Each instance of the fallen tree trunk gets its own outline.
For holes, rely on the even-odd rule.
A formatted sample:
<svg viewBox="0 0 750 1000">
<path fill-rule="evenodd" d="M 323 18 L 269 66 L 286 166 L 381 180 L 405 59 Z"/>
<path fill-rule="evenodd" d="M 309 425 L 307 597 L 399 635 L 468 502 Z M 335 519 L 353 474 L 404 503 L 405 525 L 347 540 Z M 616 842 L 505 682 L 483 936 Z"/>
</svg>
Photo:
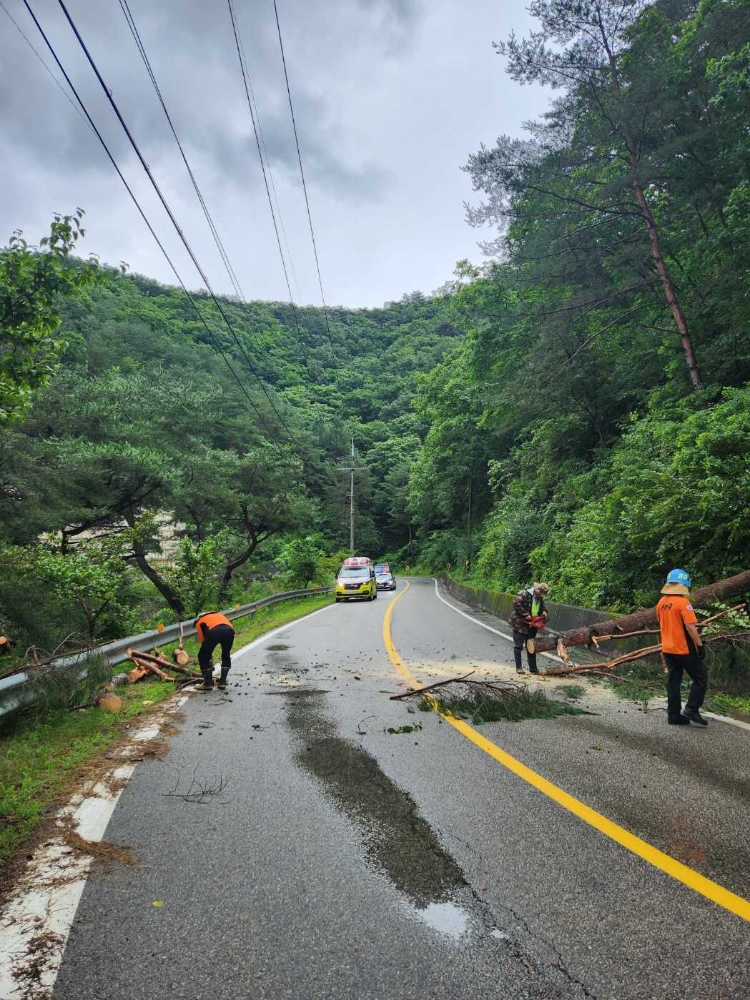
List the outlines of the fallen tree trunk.
<svg viewBox="0 0 750 1000">
<path fill-rule="evenodd" d="M 648 630 L 657 624 L 656 611 L 654 607 L 615 619 L 568 631 L 560 634 L 565 646 L 591 644 L 593 636 L 616 636 L 627 632 Z M 691 593 L 692 604 L 696 607 L 704 607 L 713 602 L 745 593 L 750 590 L 750 569 L 734 576 L 698 589 Z M 536 652 L 543 652 L 556 649 L 558 641 L 558 635 L 535 637 L 534 646 Z"/>
<path fill-rule="evenodd" d="M 661 644 L 641 648 L 622 655 L 602 664 L 580 665 L 562 670 L 558 669 L 545 671 L 544 675 L 549 677 L 560 676 L 575 673 L 589 672 L 617 678 L 613 673 L 614 668 L 620 664 L 635 661 L 662 652 Z M 731 632 L 705 636 L 703 640 L 705 644 L 722 641 L 747 642 L 750 638 L 750 632 Z M 662 653 L 662 667 L 665 673 L 669 670 Z"/>
</svg>

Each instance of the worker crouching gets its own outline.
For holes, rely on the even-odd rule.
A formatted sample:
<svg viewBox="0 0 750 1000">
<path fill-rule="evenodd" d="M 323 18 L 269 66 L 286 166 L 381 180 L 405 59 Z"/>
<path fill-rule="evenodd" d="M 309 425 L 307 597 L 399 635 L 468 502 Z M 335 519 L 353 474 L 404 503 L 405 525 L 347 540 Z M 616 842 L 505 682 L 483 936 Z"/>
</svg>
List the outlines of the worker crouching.
<svg viewBox="0 0 750 1000">
<path fill-rule="evenodd" d="M 707 671 L 704 661 L 705 649 L 697 628 L 697 619 L 690 599 L 689 590 L 691 579 L 686 570 L 674 569 L 668 574 L 666 582 L 661 591 L 662 596 L 656 608 L 661 635 L 662 652 L 668 671 L 667 694 L 668 706 L 667 710 L 668 722 L 674 725 L 685 725 L 691 722 L 701 726 L 708 726 L 707 721 L 700 714 L 699 710 L 703 703 L 707 688 Z M 681 684 L 684 671 L 689 675 L 692 682 L 685 710 L 681 714 Z"/>
<path fill-rule="evenodd" d="M 531 586 L 519 592 L 514 601 L 513 612 L 510 618 L 510 624 L 513 630 L 515 667 L 518 674 L 523 674 L 522 659 L 522 651 L 525 645 L 530 673 L 538 674 L 536 654 L 533 650 L 533 640 L 539 629 L 544 627 L 549 615 L 544 600 L 550 590 L 546 583 L 535 583 Z"/>
<path fill-rule="evenodd" d="M 203 679 L 201 683 L 197 684 L 195 689 L 199 691 L 212 690 L 214 686 L 212 656 L 214 649 L 219 644 L 221 648 L 221 672 L 217 687 L 222 690 L 226 689 L 228 673 L 231 668 L 231 651 L 235 636 L 234 628 L 228 618 L 219 612 L 202 612 L 194 623 L 198 638 L 201 643 L 198 654 L 198 660 Z"/>
</svg>

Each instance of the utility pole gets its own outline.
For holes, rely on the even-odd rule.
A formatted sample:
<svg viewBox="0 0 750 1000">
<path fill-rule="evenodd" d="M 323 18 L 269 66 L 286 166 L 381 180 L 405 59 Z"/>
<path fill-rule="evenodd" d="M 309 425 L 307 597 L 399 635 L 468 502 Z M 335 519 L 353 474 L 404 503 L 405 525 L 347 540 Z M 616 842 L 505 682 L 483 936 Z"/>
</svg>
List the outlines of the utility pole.
<svg viewBox="0 0 750 1000">
<path fill-rule="evenodd" d="M 350 475 L 350 489 L 349 496 L 350 518 L 350 555 L 355 555 L 355 473 L 359 471 L 364 471 L 365 466 L 359 467 L 355 466 L 355 452 L 354 437 L 352 434 L 351 441 L 350 462 L 348 466 L 339 467 L 339 471 L 348 471 Z"/>
<path fill-rule="evenodd" d="M 467 533 L 467 553 L 465 566 L 468 571 L 471 563 L 472 551 L 472 503 L 473 481 L 473 475 L 469 477 L 468 498 Z"/>
</svg>

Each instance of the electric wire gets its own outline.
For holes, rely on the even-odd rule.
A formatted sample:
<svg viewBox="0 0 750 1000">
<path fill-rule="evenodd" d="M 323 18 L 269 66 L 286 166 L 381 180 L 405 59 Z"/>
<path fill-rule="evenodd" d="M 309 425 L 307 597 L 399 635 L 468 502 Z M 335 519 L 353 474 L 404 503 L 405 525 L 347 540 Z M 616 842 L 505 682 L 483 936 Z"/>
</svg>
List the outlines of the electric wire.
<svg viewBox="0 0 750 1000">
<path fill-rule="evenodd" d="M 306 182 L 303 166 L 289 79 L 277 4 L 277 0 L 273 0 L 274 11 L 287 94 L 303 191 L 306 207 L 316 267 L 328 338 L 332 353 L 334 352 L 327 305 L 324 292 L 319 259 Z"/>
<path fill-rule="evenodd" d="M 232 265 L 190 165 L 157 81 L 133 16 L 127 0 L 119 0 L 120 6 L 168 123 L 178 148 L 218 250 L 236 294 L 244 301 L 244 295 Z"/>
<path fill-rule="evenodd" d="M 0 6 L 5 12 L 9 19 L 16 28 L 25 41 L 28 46 L 42 65 L 55 84 L 87 126 L 89 125 L 81 111 L 72 98 L 62 85 L 31 41 L 5 5 L 4 0 L 0 0 Z"/>
<path fill-rule="evenodd" d="M 101 87 L 128 139 L 162 205 L 203 282 L 219 314 L 224 321 L 237 346 L 281 425 L 294 443 L 294 436 L 287 426 L 286 422 L 279 412 L 266 386 L 244 347 L 223 307 L 217 298 L 206 273 L 203 269 L 155 178 L 106 83 L 71 15 L 63 0 L 57 1 Z"/>
<path fill-rule="evenodd" d="M 272 166 L 267 147 L 257 100 L 253 87 L 238 18 L 235 11 L 235 21 L 237 25 L 237 34 L 242 57 L 247 71 L 247 78 L 252 108 L 254 109 L 258 132 L 262 148 L 274 203 L 285 248 L 287 259 L 297 293 L 297 299 L 301 298 L 300 288 L 289 243 L 287 236 L 280 204 L 276 188 Z"/>
<path fill-rule="evenodd" d="M 101 74 L 63 0 L 57 1 L 64 14 L 102 88 L 107 99 L 119 121 L 151 184 L 207 289 L 214 304 L 229 330 L 245 361 L 267 399 L 280 424 L 284 428 L 292 443 L 296 444 L 295 438 L 277 408 L 254 364 L 248 355 L 230 320 L 214 292 L 208 277 L 199 262 L 153 174 Z M 28 5 L 27 0 L 23 2 Z"/>
<path fill-rule="evenodd" d="M 254 109 L 245 55 L 238 24 L 232 0 L 228 0 L 228 5 L 238 57 L 242 75 L 245 93 L 249 109 L 268 202 L 271 213 L 275 235 L 287 287 L 299 344 L 302 345 L 302 336 L 299 324 L 297 310 L 293 297 L 287 268 L 282 247 L 279 230 L 270 190 L 269 183 L 260 143 L 258 125 L 256 121 L 256 109 Z"/>
<path fill-rule="evenodd" d="M 230 259 L 192 169 L 168 109 L 133 15 L 127 0 L 119 0 L 120 6 L 168 123 L 176 143 L 216 245 L 236 294 L 247 311 L 249 306 Z M 298 345 L 302 349 L 299 330 L 299 325 L 297 325 Z"/>
<path fill-rule="evenodd" d="M 214 346 L 225 362 L 228 368 L 256 415 L 260 423 L 285 462 L 294 468 L 288 457 L 281 449 L 257 405 L 248 392 L 207 322 L 194 297 L 186 287 L 169 254 L 159 238 L 119 166 L 58 56 L 52 44 L 27 0 L 22 0 L 35 25 L 77 101 L 87 122 L 94 132 L 149 231 L 167 262 L 183 292 L 191 304 Z"/>
</svg>

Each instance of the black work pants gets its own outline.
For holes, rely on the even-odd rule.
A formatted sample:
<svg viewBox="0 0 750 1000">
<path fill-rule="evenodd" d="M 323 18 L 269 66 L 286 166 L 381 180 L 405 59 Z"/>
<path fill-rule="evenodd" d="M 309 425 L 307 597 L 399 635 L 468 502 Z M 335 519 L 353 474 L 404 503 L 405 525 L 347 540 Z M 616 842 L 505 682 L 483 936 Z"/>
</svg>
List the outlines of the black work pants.
<svg viewBox="0 0 750 1000">
<path fill-rule="evenodd" d="M 529 629 L 526 635 L 513 629 L 514 649 L 514 655 L 516 670 L 522 672 L 522 650 L 524 649 L 527 638 L 534 638 L 537 633 L 538 629 Z M 527 648 L 526 652 L 530 673 L 538 673 L 536 653 L 530 653 Z"/>
<path fill-rule="evenodd" d="M 217 645 L 221 645 L 221 672 L 225 677 L 231 667 L 231 659 L 230 654 L 235 636 L 234 628 L 225 624 L 218 624 L 208 631 L 199 649 L 198 660 L 201 671 L 205 673 L 212 669 L 212 654 Z"/>
<path fill-rule="evenodd" d="M 698 710 L 703 703 L 707 688 L 707 671 L 705 663 L 693 652 L 686 654 L 675 654 L 665 653 L 664 657 L 668 668 L 667 695 L 668 703 L 668 718 L 673 719 L 680 717 L 681 707 L 681 685 L 684 671 L 693 679 L 686 705 L 687 709 Z"/>
</svg>

